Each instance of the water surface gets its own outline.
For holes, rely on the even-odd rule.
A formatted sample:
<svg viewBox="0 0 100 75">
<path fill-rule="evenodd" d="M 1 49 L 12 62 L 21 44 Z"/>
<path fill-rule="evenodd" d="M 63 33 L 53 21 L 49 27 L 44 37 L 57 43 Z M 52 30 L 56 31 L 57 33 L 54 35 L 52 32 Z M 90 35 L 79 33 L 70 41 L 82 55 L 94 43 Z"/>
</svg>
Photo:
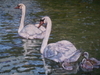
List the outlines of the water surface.
<svg viewBox="0 0 100 75">
<path fill-rule="evenodd" d="M 25 4 L 27 8 L 25 21 L 25 25 L 28 24 L 32 23 L 33 24 L 39 21 L 39 17 L 40 18 L 43 16 L 50 16 L 51 19 L 53 24 L 52 27 L 52 31 L 50 36 L 49 43 L 56 42 L 62 40 L 68 40 L 72 42 L 76 47 L 76 48 L 81 50 L 82 52 L 87 51 L 89 52 L 91 57 L 96 57 L 94 58 L 100 59 L 100 34 L 99 35 L 100 31 L 99 29 L 100 27 L 100 11 L 99 9 L 100 5 L 100 1 L 98 0 L 76 0 L 78 1 L 70 0 L 56 0 L 58 1 L 50 0 L 15 0 L 1 0 L 0 3 L 0 48 L 0 75 L 46 75 L 49 71 L 53 71 L 49 74 L 52 75 L 66 75 L 72 73 L 72 72 L 68 72 L 64 70 L 60 69 L 56 66 L 54 66 L 59 64 L 52 62 L 48 65 L 44 64 L 44 60 L 42 58 L 39 49 L 40 51 L 41 40 L 28 40 L 28 41 L 19 37 L 18 33 L 17 33 L 20 21 L 21 15 L 21 10 L 18 10 L 14 9 L 19 3 L 23 3 Z M 98 75 L 100 74 L 99 69 L 94 69 L 94 71 L 88 72 L 83 72 L 80 68 L 79 71 L 76 70 L 72 71 L 76 74 L 70 74 L 73 75 Z M 29 51 L 33 51 L 30 55 L 24 56 L 26 48 Z M 46 67 L 50 68 L 47 70 L 45 70 Z M 45 60 L 48 62 L 48 61 L 51 62 L 49 60 Z"/>
</svg>

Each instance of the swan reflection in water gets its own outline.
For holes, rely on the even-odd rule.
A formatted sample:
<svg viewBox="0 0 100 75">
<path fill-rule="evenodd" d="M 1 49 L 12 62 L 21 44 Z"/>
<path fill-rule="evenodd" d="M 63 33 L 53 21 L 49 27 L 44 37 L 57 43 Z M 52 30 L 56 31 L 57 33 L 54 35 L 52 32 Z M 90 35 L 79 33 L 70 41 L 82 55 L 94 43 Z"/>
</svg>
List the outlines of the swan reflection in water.
<svg viewBox="0 0 100 75">
<path fill-rule="evenodd" d="M 25 39 L 22 39 L 23 43 L 23 47 L 25 52 L 24 53 L 23 52 L 24 56 L 28 55 L 33 52 L 39 50 L 41 43 L 42 40 L 37 39 L 31 40 L 27 39 L 29 40 Z"/>
</svg>

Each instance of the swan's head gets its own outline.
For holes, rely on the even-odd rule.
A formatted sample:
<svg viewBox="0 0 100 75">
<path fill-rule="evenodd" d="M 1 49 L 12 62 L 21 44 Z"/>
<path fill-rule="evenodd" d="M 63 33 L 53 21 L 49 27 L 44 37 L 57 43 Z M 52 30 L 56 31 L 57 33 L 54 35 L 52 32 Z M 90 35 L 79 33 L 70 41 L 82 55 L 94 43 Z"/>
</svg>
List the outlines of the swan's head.
<svg viewBox="0 0 100 75">
<path fill-rule="evenodd" d="M 21 9 L 25 8 L 25 5 L 21 3 L 17 5 L 18 6 L 14 8 L 16 9 Z"/>
<path fill-rule="evenodd" d="M 40 26 L 44 24 L 48 25 L 46 24 L 49 23 L 47 24 L 51 24 L 51 19 L 47 16 L 46 16 L 40 19 Z"/>
<path fill-rule="evenodd" d="M 88 52 L 84 52 L 83 54 L 86 59 L 90 58 L 89 57 L 89 53 Z"/>
<path fill-rule="evenodd" d="M 47 23 L 52 20 L 47 16 L 44 17 L 39 20 L 45 22 L 43 23 Z"/>
</svg>

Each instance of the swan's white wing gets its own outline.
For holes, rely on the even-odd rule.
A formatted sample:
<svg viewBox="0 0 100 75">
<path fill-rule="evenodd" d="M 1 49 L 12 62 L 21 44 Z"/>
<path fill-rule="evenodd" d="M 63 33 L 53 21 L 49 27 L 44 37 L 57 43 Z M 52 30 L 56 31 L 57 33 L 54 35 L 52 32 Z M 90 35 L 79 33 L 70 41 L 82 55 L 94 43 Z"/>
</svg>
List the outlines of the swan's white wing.
<svg viewBox="0 0 100 75">
<path fill-rule="evenodd" d="M 67 52 L 68 50 L 68 49 L 64 47 L 63 49 L 62 46 L 59 46 L 58 43 L 50 43 L 52 44 L 48 44 L 45 49 L 43 54 L 45 58 L 52 60 L 56 62 L 62 62 L 65 58 L 64 54 L 66 50 Z"/>
<path fill-rule="evenodd" d="M 53 60 L 57 62 L 61 62 L 65 60 L 66 59 L 68 59 L 74 55 L 77 49 L 76 48 L 71 42 L 64 40 L 62 41 L 60 41 L 56 43 L 52 43 L 48 45 L 47 46 L 44 51 L 44 56 L 49 59 Z"/>
<path fill-rule="evenodd" d="M 40 30 L 44 32 L 45 30 L 46 32 L 46 28 L 42 26 L 39 27 Z M 40 26 L 39 25 L 40 24 L 35 24 L 36 27 Z"/>
<path fill-rule="evenodd" d="M 41 34 L 43 32 L 34 25 L 30 25 L 32 24 L 26 26 L 22 29 L 21 33 L 25 33 L 31 36 L 37 34 Z"/>
<path fill-rule="evenodd" d="M 72 43 L 66 40 L 61 40 L 63 41 L 58 41 L 57 44 L 59 49 L 58 50 L 60 54 L 61 52 L 62 56 L 60 59 L 63 61 L 66 59 L 68 59 L 74 55 L 77 49 L 76 48 Z"/>
<path fill-rule="evenodd" d="M 72 55 L 69 59 L 65 59 L 64 61 L 68 60 L 68 62 L 76 62 L 79 58 L 81 54 L 80 50 L 76 50 L 76 51 L 72 53 Z"/>
</svg>

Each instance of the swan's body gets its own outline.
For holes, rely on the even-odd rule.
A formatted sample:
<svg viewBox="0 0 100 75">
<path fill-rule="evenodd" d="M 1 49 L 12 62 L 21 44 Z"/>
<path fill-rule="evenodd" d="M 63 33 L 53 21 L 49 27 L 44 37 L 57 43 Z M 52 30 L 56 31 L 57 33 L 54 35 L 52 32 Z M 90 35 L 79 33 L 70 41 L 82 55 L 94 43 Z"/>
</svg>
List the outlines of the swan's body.
<svg viewBox="0 0 100 75">
<path fill-rule="evenodd" d="M 44 50 L 43 54 L 45 58 L 47 58 L 53 60 L 57 62 L 62 62 L 66 60 L 68 60 L 68 62 L 73 62 L 77 61 L 78 57 L 79 59 L 80 53 L 72 43 L 66 40 L 61 40 L 63 41 L 59 41 L 55 43 L 48 44 Z"/>
<path fill-rule="evenodd" d="M 33 38 L 43 39 L 45 34 L 46 28 L 42 26 L 38 28 L 39 24 L 35 25 L 31 24 L 24 26 L 25 12 L 26 8 L 24 4 L 19 4 L 18 7 L 15 8 L 22 9 L 22 15 L 20 25 L 18 30 L 18 34 L 22 37 L 28 39 L 35 39 Z"/>
<path fill-rule="evenodd" d="M 56 62 L 65 62 L 63 63 L 69 62 L 73 62 L 77 61 L 80 56 L 81 53 L 80 53 L 72 43 L 66 40 L 59 41 L 55 43 L 52 43 L 47 45 L 49 37 L 51 30 L 52 23 L 50 18 L 48 17 L 43 17 L 43 18 L 45 22 L 43 23 L 47 23 L 47 28 L 45 37 L 44 37 L 42 45 L 40 50 L 44 57 L 48 59 L 52 60 Z"/>
<path fill-rule="evenodd" d="M 24 27 L 20 32 L 18 32 L 20 36 L 24 38 L 27 38 L 27 39 L 35 39 L 36 37 L 37 39 L 43 39 L 44 38 L 45 32 L 47 30 L 42 26 L 39 29 L 36 27 L 36 25 L 32 25 L 32 24 L 30 24 Z M 39 25 L 37 24 L 37 25 Z M 42 27 L 43 27 L 43 28 Z"/>
<path fill-rule="evenodd" d="M 84 54 L 83 54 L 85 58 L 84 57 L 80 65 L 83 70 L 86 71 L 90 71 L 94 69 L 92 68 L 99 68 L 100 64 L 100 60 L 99 62 L 96 58 L 89 58 L 89 53 L 88 52 L 84 52 Z"/>
</svg>

